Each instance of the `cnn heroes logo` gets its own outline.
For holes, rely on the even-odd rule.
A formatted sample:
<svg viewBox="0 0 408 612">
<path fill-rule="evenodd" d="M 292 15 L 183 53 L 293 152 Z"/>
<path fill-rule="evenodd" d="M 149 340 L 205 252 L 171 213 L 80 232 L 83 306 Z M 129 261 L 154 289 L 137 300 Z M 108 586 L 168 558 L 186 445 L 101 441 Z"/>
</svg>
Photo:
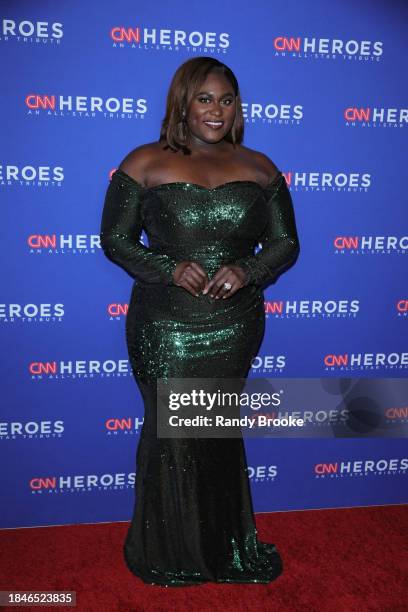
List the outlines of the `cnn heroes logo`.
<svg viewBox="0 0 408 612">
<path fill-rule="evenodd" d="M 27 237 L 27 243 L 30 255 L 61 255 L 72 254 L 81 255 L 94 254 L 101 250 L 100 238 L 99 234 L 54 234 L 32 234 Z"/>
<path fill-rule="evenodd" d="M 317 59 L 322 58 L 336 60 L 341 59 L 347 61 L 353 60 L 360 61 L 379 61 L 383 54 L 383 41 L 378 41 L 346 39 L 337 39 L 312 37 L 284 36 L 280 35 L 273 38 L 274 57 L 288 57 L 304 59 Z"/>
<path fill-rule="evenodd" d="M 278 474 L 278 465 L 247 465 L 247 471 L 248 477 L 250 481 L 256 483 L 273 482 Z"/>
<path fill-rule="evenodd" d="M 138 26 L 130 26 L 118 25 L 112 27 L 110 31 L 110 37 L 112 41 L 112 47 L 116 49 L 129 48 L 141 50 L 173 51 L 178 52 L 182 50 L 195 53 L 199 52 L 215 54 L 225 54 L 230 47 L 229 33 L 224 32 L 220 33 L 194 30 L 189 32 L 181 29 L 174 29 L 153 28 Z"/>
<path fill-rule="evenodd" d="M 18 323 L 18 322 L 34 324 L 34 323 L 55 322 L 62 322 L 65 315 L 65 307 L 63 303 L 50 304 L 46 303 L 35 304 L 33 303 L 24 304 L 16 303 L 0 303 L 0 323 Z"/>
<path fill-rule="evenodd" d="M 300 103 L 294 104 L 276 104 L 272 102 L 267 103 L 255 102 L 242 102 L 242 109 L 245 123 L 258 123 L 280 125 L 300 125 L 304 115 L 304 111 L 303 107 Z"/>
<path fill-rule="evenodd" d="M 133 489 L 135 482 L 135 472 L 125 473 L 117 473 L 89 474 L 59 475 L 40 475 L 32 476 L 28 483 L 30 493 L 35 494 L 51 494 L 62 493 L 65 495 L 68 493 L 90 493 L 94 492 Z"/>
<path fill-rule="evenodd" d="M 350 192 L 367 193 L 372 184 L 372 178 L 371 174 L 363 172 L 354 172 L 340 171 L 336 172 L 324 171 L 313 171 L 309 172 L 297 171 L 293 172 L 289 172 L 283 173 L 285 177 L 288 187 L 293 191 L 316 192 L 320 191 L 325 192 Z"/>
<path fill-rule="evenodd" d="M 31 420 L 26 422 L 14 421 L 8 421 L 0 422 L 0 440 L 38 439 L 61 438 L 63 433 L 65 432 L 65 426 L 64 421 L 60 420 L 52 421 L 35 421 Z"/>
<path fill-rule="evenodd" d="M 43 187 L 54 186 L 61 187 L 64 180 L 64 168 L 57 166 L 53 167 L 44 165 L 45 166 L 26 165 L 22 166 L 10 165 L 0 165 L 0 185 L 5 186 L 28 186 Z"/>
<path fill-rule="evenodd" d="M 348 235 L 338 235 L 333 240 L 333 244 L 334 254 L 339 255 L 385 255 L 394 255 L 392 254 L 405 255 L 408 251 L 408 235 L 392 235 L 384 236 L 356 235 L 352 236 Z"/>
<path fill-rule="evenodd" d="M 145 419 L 137 417 L 131 416 L 133 417 L 115 417 L 109 418 L 105 420 L 105 429 L 107 437 L 115 437 L 121 435 L 132 436 L 137 435 L 141 432 L 143 425 Z"/>
<path fill-rule="evenodd" d="M 29 116 L 69 117 L 82 118 L 96 118 L 101 117 L 107 119 L 144 119 L 148 109 L 146 98 L 135 98 L 131 97 L 125 98 L 109 97 L 105 98 L 97 96 L 66 95 L 53 93 L 45 93 L 31 92 L 26 95 L 24 102 Z"/>
<path fill-rule="evenodd" d="M 313 470 L 316 478 L 322 479 L 326 478 L 355 477 L 361 477 L 373 475 L 378 475 L 382 476 L 391 475 L 406 474 L 408 469 L 408 458 L 385 458 L 375 459 L 353 460 L 348 460 L 320 463 L 314 465 Z"/>
<path fill-rule="evenodd" d="M 102 360 L 94 359 L 84 360 L 63 360 L 33 361 L 28 364 L 28 370 L 31 380 L 42 381 L 55 381 L 73 379 L 91 380 L 104 378 L 107 379 L 113 379 L 133 376 L 132 370 L 128 359 L 108 359 Z"/>
<path fill-rule="evenodd" d="M 404 370 L 408 369 L 408 353 L 403 352 L 373 353 L 352 353 L 328 354 L 323 357 L 323 367 L 325 371 L 355 371 L 359 372 L 364 371 L 373 371 Z"/>
<path fill-rule="evenodd" d="M 400 317 L 407 317 L 408 315 L 408 299 L 403 298 L 403 299 L 398 300 L 395 304 L 395 311 L 399 318 Z"/>
<path fill-rule="evenodd" d="M 402 128 L 407 126 L 408 122 L 408 108 L 389 107 L 385 108 L 369 107 L 347 107 L 344 111 L 343 116 L 346 127 L 355 127 L 374 128 L 378 127 L 385 128 Z"/>
<path fill-rule="evenodd" d="M 264 300 L 266 317 L 273 316 L 276 318 L 334 318 L 355 318 L 360 311 L 360 301 L 357 299 L 349 300 L 345 299 L 341 300 L 319 300 Z"/>
<path fill-rule="evenodd" d="M 5 42 L 33 43 L 42 44 L 48 44 L 59 45 L 64 37 L 63 24 L 58 22 L 38 21 L 24 20 L 18 21 L 4 17 L 1 21 L 1 26 L 0 41 Z"/>
<path fill-rule="evenodd" d="M 268 354 L 266 355 L 259 355 L 254 358 L 251 363 L 251 368 L 252 372 L 259 374 L 260 373 L 280 373 L 284 372 L 286 368 L 287 355 L 272 355 Z"/>
</svg>

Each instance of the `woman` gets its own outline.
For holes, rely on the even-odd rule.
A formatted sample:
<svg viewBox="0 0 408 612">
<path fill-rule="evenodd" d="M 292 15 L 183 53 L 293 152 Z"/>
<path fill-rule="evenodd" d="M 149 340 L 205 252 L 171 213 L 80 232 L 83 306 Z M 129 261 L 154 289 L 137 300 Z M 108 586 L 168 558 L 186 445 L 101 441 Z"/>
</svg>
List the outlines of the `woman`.
<svg viewBox="0 0 408 612">
<path fill-rule="evenodd" d="M 241 145 L 244 125 L 238 82 L 229 67 L 210 57 L 196 57 L 180 66 L 172 79 L 159 141 L 139 146 L 126 156 L 113 176 L 106 195 L 100 234 L 104 254 L 135 278 L 127 315 L 126 338 L 133 373 L 143 398 L 145 413 L 136 459 L 136 499 L 132 521 L 123 547 L 128 568 L 146 583 L 173 586 L 215 582 L 268 583 L 282 572 L 282 560 L 275 546 L 257 540 L 243 440 L 206 438 L 176 439 L 158 437 L 156 419 L 157 398 L 156 385 L 158 378 L 246 378 L 253 358 L 257 355 L 264 333 L 265 321 L 263 289 L 294 261 L 299 249 L 293 206 L 284 176 L 267 156 Z M 142 229 L 147 232 L 149 248 L 138 242 Z M 260 241 L 263 250 L 253 253 Z"/>
</svg>

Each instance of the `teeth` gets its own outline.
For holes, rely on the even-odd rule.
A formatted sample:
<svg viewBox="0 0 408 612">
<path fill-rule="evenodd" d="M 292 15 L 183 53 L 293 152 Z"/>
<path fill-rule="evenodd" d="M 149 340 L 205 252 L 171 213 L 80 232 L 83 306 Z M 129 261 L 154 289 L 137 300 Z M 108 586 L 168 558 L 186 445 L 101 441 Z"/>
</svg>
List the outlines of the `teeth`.
<svg viewBox="0 0 408 612">
<path fill-rule="evenodd" d="M 222 122 L 215 122 L 207 121 L 204 123 L 211 125 L 222 125 Z"/>
</svg>

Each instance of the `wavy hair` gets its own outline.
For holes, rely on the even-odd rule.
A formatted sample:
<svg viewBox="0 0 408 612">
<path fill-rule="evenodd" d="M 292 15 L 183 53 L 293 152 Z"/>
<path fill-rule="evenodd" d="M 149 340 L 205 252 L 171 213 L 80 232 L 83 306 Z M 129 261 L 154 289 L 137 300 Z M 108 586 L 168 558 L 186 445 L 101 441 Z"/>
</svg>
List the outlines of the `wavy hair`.
<svg viewBox="0 0 408 612">
<path fill-rule="evenodd" d="M 240 93 L 238 82 L 232 70 L 225 64 L 212 57 L 203 56 L 193 58 L 183 63 L 176 71 L 173 77 L 168 91 L 165 116 L 162 121 L 159 140 L 167 142 L 167 146 L 174 150 L 182 150 L 184 154 L 192 153 L 186 144 L 189 133 L 186 118 L 187 110 L 195 93 L 205 80 L 209 73 L 215 72 L 220 73 L 226 77 L 232 86 L 236 97 L 236 114 L 232 127 L 224 139 L 234 144 L 243 142 L 244 122 Z"/>
</svg>

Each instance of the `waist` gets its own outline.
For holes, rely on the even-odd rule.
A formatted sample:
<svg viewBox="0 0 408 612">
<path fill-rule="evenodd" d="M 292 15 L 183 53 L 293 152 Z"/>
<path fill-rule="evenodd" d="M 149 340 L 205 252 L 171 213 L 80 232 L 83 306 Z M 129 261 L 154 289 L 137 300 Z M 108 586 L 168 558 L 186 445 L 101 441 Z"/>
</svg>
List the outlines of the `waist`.
<svg viewBox="0 0 408 612">
<path fill-rule="evenodd" d="M 141 318 L 153 320 L 164 319 L 205 325 L 209 324 L 216 325 L 224 325 L 253 313 L 259 317 L 264 311 L 264 298 L 263 291 L 253 285 L 243 287 L 230 297 L 216 299 L 207 294 L 192 295 L 182 287 L 172 285 L 168 286 L 160 284 L 148 285 L 135 281 L 129 306 L 133 310 L 138 310 L 138 314 Z"/>
<path fill-rule="evenodd" d="M 160 254 L 166 254 L 178 261 L 194 261 L 200 264 L 205 270 L 210 277 L 214 274 L 221 265 L 232 263 L 240 258 L 253 255 L 254 251 L 254 246 L 253 241 L 243 240 L 237 240 L 235 237 L 234 241 L 222 240 L 216 243 L 185 242 L 178 244 L 171 244 L 156 240 L 152 240 L 148 247 Z"/>
</svg>

